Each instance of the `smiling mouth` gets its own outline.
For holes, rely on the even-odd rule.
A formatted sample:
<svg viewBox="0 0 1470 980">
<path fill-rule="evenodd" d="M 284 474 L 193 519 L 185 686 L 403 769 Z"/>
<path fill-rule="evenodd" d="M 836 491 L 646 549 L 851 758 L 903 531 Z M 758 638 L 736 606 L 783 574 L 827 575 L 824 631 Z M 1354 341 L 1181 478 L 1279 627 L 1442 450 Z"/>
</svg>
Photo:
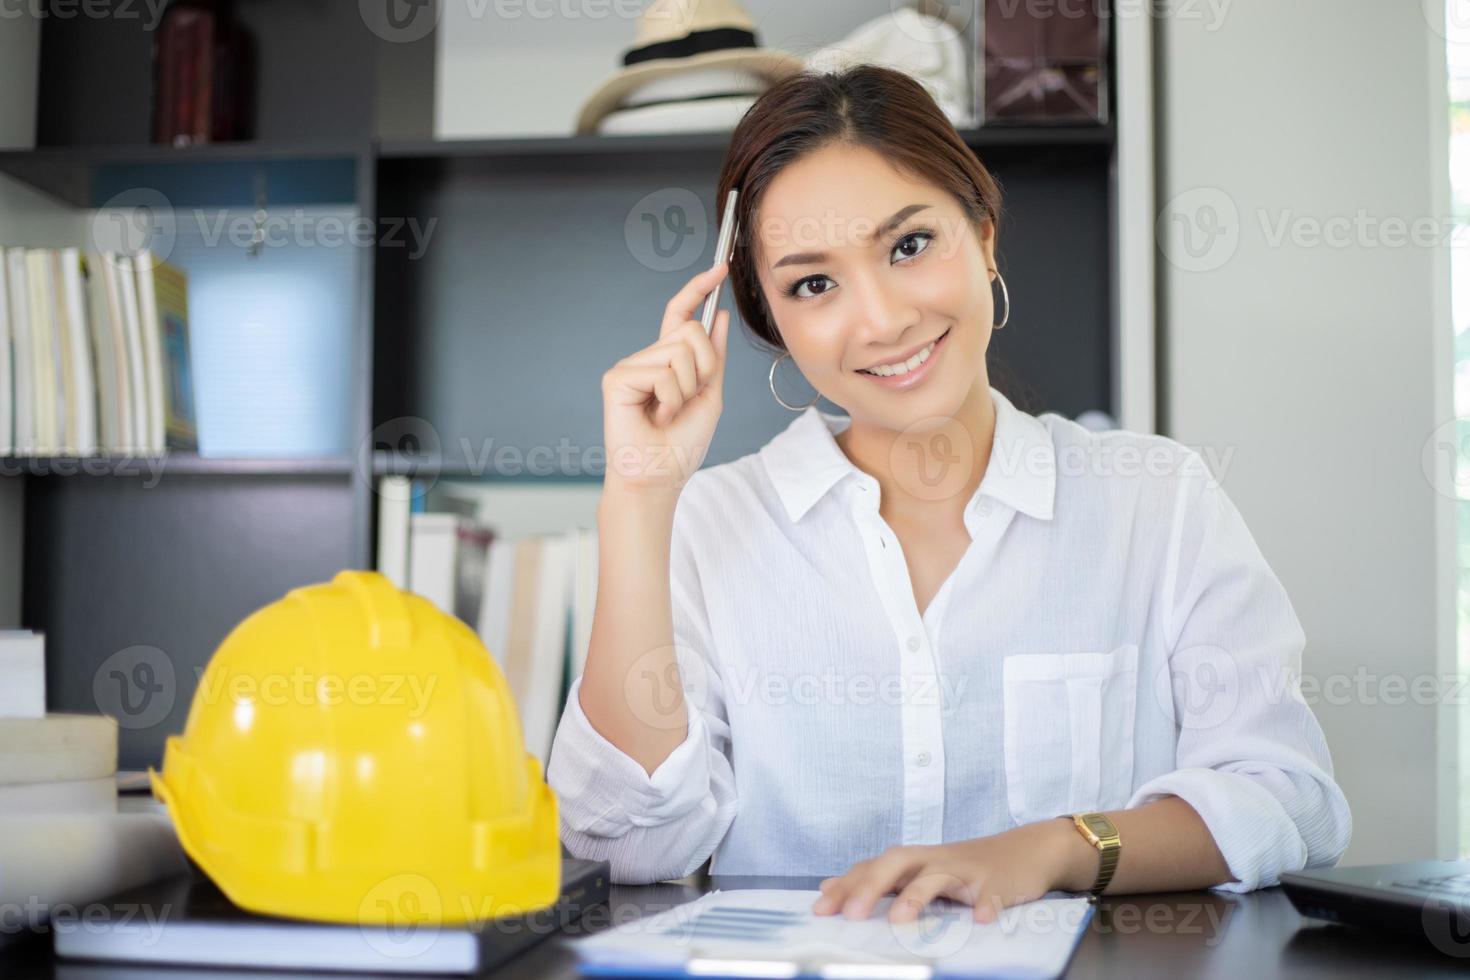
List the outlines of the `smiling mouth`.
<svg viewBox="0 0 1470 980">
<path fill-rule="evenodd" d="M 930 357 L 938 343 L 944 339 L 951 330 L 946 331 L 919 351 L 905 361 L 895 362 L 866 369 L 858 369 L 858 372 L 879 377 L 900 377 L 914 371 Z"/>
</svg>

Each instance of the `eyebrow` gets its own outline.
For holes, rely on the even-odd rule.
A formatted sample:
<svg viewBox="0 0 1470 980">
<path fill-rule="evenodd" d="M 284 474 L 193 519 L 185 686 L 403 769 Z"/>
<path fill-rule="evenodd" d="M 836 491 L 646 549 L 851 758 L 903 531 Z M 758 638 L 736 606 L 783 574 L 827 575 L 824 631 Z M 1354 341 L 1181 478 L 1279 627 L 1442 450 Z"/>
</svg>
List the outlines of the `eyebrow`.
<svg viewBox="0 0 1470 980">
<path fill-rule="evenodd" d="M 929 208 L 929 204 L 917 203 L 904 207 L 879 225 L 874 235 L 875 240 L 880 239 L 914 213 Z M 827 252 L 809 252 L 793 253 L 783 257 L 773 264 L 772 271 L 786 265 L 814 263 L 824 261 L 829 257 Z"/>
</svg>

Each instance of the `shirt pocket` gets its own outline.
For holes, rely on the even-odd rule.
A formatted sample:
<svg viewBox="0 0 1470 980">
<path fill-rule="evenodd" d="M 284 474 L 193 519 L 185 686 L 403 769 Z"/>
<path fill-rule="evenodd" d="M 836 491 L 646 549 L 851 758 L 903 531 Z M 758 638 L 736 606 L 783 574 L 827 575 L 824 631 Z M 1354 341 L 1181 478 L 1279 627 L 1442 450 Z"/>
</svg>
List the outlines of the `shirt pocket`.
<svg viewBox="0 0 1470 980">
<path fill-rule="evenodd" d="M 1107 652 L 1012 655 L 1003 660 L 1004 763 L 1009 811 L 1015 822 L 1023 824 L 1073 813 L 1121 808 L 1131 795 L 1138 646 L 1125 644 Z"/>
</svg>

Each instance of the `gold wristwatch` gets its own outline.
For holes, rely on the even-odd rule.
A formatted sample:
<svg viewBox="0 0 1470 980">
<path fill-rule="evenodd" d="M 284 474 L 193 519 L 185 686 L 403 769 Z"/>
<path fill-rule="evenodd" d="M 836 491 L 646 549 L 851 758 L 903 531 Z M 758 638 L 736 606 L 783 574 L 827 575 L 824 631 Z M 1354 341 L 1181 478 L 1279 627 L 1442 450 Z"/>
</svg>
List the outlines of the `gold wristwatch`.
<svg viewBox="0 0 1470 980">
<path fill-rule="evenodd" d="M 1100 859 L 1098 874 L 1089 892 L 1094 900 L 1101 895 L 1113 877 L 1119 859 L 1121 844 L 1116 826 L 1101 812 L 1073 814 L 1071 818 L 1078 831 L 1088 843 L 1098 850 Z"/>
</svg>

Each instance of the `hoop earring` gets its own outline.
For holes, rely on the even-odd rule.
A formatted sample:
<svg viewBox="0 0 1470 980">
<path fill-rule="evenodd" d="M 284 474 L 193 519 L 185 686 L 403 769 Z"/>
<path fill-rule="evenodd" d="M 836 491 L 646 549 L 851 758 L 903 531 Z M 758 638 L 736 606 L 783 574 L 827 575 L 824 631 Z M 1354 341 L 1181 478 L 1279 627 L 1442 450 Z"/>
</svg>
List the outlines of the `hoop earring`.
<svg viewBox="0 0 1470 980">
<path fill-rule="evenodd" d="M 772 395 L 781 406 L 791 411 L 800 412 L 815 404 L 821 397 L 819 393 L 809 402 L 804 405 L 796 406 L 786 403 L 776 391 L 774 381 L 776 370 L 782 359 L 790 356 L 788 352 L 784 352 L 773 361 L 769 374 L 769 384 Z"/>
<path fill-rule="evenodd" d="M 998 330 L 1004 328 L 1008 321 L 1011 310 L 1011 305 L 1006 284 L 998 270 L 995 270 L 996 274 L 996 279 L 992 282 L 999 282 L 1005 310 L 1004 315 L 999 323 L 993 325 L 993 329 Z"/>
</svg>

